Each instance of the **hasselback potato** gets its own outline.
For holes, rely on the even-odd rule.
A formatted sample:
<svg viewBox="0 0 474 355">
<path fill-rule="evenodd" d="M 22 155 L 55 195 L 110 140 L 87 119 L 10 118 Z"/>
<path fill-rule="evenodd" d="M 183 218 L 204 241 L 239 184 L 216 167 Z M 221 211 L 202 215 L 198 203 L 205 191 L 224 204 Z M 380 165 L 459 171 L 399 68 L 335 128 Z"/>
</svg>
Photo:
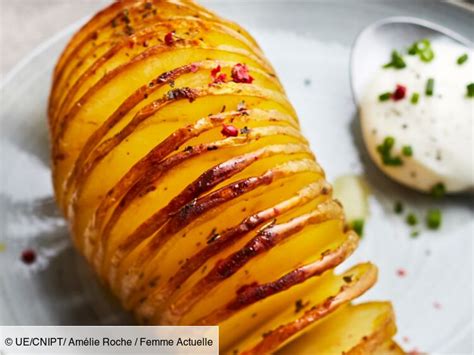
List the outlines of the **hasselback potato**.
<svg viewBox="0 0 474 355">
<path fill-rule="evenodd" d="M 391 306 L 386 303 L 369 303 L 352 307 L 349 302 L 366 291 L 376 280 L 376 267 L 369 263 L 358 265 L 339 275 L 332 270 L 347 258 L 357 246 L 359 236 L 346 225 L 341 205 L 332 198 L 331 188 L 300 130 L 297 116 L 271 66 L 252 37 L 240 27 L 187 0 L 125 0 L 114 3 L 96 15 L 74 35 L 62 54 L 55 69 L 49 107 L 49 121 L 52 144 L 53 178 L 57 201 L 69 222 L 75 245 L 119 299 L 143 324 L 194 325 L 218 324 L 220 328 L 220 345 L 223 352 L 254 354 L 273 352 L 279 349 L 284 353 L 321 351 L 362 353 L 382 351 L 396 353 L 398 348 L 390 340 L 395 331 Z"/>
</svg>

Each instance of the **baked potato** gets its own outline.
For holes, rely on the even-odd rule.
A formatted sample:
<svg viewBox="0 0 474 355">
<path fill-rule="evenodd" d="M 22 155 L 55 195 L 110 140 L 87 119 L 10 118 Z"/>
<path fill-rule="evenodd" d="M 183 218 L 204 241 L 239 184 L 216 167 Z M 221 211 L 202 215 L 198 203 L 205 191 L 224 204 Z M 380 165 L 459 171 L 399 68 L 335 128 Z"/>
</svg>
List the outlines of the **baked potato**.
<svg viewBox="0 0 474 355">
<path fill-rule="evenodd" d="M 56 65 L 49 105 L 49 122 L 52 145 L 53 180 L 57 202 L 68 221 L 76 247 L 87 259 L 103 282 L 143 324 L 190 325 L 220 325 L 220 350 L 232 353 L 257 354 L 308 348 L 309 352 L 332 349 L 338 352 L 368 353 L 387 345 L 395 331 L 394 316 L 388 303 L 349 306 L 350 301 L 362 294 L 373 285 L 377 277 L 376 267 L 370 263 L 358 265 L 340 275 L 332 271 L 357 248 L 359 236 L 347 226 L 341 204 L 332 198 L 332 190 L 300 130 L 297 117 L 272 67 L 253 38 L 242 28 L 187 0 L 122 0 L 114 3 L 96 15 L 73 36 Z M 349 329 L 357 335 L 357 339 L 345 339 Z"/>
</svg>

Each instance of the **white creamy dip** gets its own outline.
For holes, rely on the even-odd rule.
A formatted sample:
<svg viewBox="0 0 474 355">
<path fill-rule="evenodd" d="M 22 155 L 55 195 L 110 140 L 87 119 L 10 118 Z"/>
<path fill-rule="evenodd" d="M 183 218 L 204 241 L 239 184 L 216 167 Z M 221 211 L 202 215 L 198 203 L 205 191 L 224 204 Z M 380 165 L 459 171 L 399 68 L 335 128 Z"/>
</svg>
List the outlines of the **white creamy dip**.
<svg viewBox="0 0 474 355">
<path fill-rule="evenodd" d="M 430 44 L 435 57 L 429 62 L 422 61 L 419 55 L 408 55 L 406 51 L 400 53 L 406 65 L 403 69 L 389 68 L 381 68 L 368 86 L 364 96 L 360 103 L 361 123 L 365 143 L 372 159 L 387 175 L 400 183 L 421 191 L 430 191 L 436 184 L 442 184 L 447 192 L 456 192 L 474 188 L 473 140 L 474 126 L 474 98 L 467 95 L 467 85 L 474 82 L 474 52 L 462 46 L 449 42 L 439 41 Z M 406 89 L 404 97 L 396 101 L 393 96 L 380 98 L 385 93 L 394 93 L 398 84 Z M 377 149 L 387 137 L 391 137 L 385 143 L 394 143 L 384 160 L 381 148 Z M 464 63 L 458 64 L 457 59 L 464 54 L 468 54 L 468 58 Z M 428 79 L 432 79 L 432 95 L 427 94 Z M 417 103 L 413 103 L 412 99 L 415 92 L 419 95 Z M 389 52 L 386 57 L 390 59 Z"/>
</svg>

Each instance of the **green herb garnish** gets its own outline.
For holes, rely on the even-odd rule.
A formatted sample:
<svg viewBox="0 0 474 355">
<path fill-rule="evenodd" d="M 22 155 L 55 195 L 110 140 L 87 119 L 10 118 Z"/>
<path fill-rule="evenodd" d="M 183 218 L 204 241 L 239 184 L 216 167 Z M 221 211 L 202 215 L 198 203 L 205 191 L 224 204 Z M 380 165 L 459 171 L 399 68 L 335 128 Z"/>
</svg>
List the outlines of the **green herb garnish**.
<svg viewBox="0 0 474 355">
<path fill-rule="evenodd" d="M 384 93 L 380 95 L 379 96 L 379 101 L 386 101 L 390 99 L 391 95 L 391 93 L 389 92 L 385 92 L 387 93 Z"/>
<path fill-rule="evenodd" d="M 404 208 L 403 204 L 399 201 L 397 201 L 394 206 L 394 212 L 398 214 L 401 214 L 403 212 Z"/>
<path fill-rule="evenodd" d="M 430 41 L 426 39 L 424 39 L 413 43 L 411 47 L 408 50 L 408 54 L 413 55 L 418 55 L 420 59 L 424 62 L 429 62 L 433 60 L 434 58 L 434 53 L 432 49 Z"/>
<path fill-rule="evenodd" d="M 434 91 L 434 80 L 433 78 L 429 78 L 426 84 L 425 94 L 428 96 L 432 96 Z"/>
<path fill-rule="evenodd" d="M 411 97 L 411 100 L 410 100 L 412 104 L 417 104 L 419 100 L 419 93 L 413 93 Z"/>
<path fill-rule="evenodd" d="M 418 220 L 415 214 L 411 213 L 406 216 L 406 223 L 411 226 L 417 225 L 418 221 Z"/>
<path fill-rule="evenodd" d="M 393 166 L 399 166 L 403 164 L 403 162 L 399 156 L 392 156 L 391 154 L 391 150 L 394 146 L 395 140 L 393 137 L 389 136 L 384 139 L 383 143 L 377 146 L 377 150 L 379 153 L 381 157 L 382 161 L 384 165 Z"/>
<path fill-rule="evenodd" d="M 457 63 L 458 65 L 462 65 L 464 63 L 468 60 L 468 54 L 466 53 L 457 58 Z"/>
<path fill-rule="evenodd" d="M 396 69 L 402 69 L 406 67 L 405 61 L 404 61 L 402 56 L 395 50 L 393 50 L 391 56 L 391 61 L 383 66 L 383 68 L 390 68 L 392 67 Z"/>
<path fill-rule="evenodd" d="M 442 218 L 441 211 L 438 209 L 433 209 L 428 211 L 426 218 L 426 224 L 429 229 L 438 229 L 441 225 Z"/>
<path fill-rule="evenodd" d="M 402 154 L 405 156 L 409 157 L 413 155 L 413 151 L 411 146 L 407 145 L 406 145 L 402 147 Z"/>
<path fill-rule="evenodd" d="M 364 219 L 355 219 L 352 223 L 352 229 L 361 237 L 362 237 L 364 228 Z"/>
<path fill-rule="evenodd" d="M 467 96 L 470 97 L 474 97 L 474 83 L 471 83 L 467 85 Z"/>
<path fill-rule="evenodd" d="M 412 231 L 410 234 L 410 236 L 411 238 L 415 238 L 419 236 L 420 232 L 419 234 L 419 231 Z"/>
<path fill-rule="evenodd" d="M 445 187 L 443 183 L 438 183 L 431 188 L 431 195 L 436 198 L 440 198 L 444 197 L 446 191 Z"/>
</svg>

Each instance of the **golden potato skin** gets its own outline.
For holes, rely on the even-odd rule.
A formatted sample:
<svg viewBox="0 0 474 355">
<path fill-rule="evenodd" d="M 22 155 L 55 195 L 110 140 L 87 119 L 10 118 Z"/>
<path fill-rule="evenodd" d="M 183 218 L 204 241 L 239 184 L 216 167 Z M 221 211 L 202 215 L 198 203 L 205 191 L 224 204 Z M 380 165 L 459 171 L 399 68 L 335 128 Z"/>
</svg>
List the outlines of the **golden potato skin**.
<svg viewBox="0 0 474 355">
<path fill-rule="evenodd" d="M 332 198 L 331 188 L 300 130 L 297 117 L 273 69 L 252 37 L 242 28 L 187 0 L 123 0 L 114 3 L 96 15 L 74 35 L 62 54 L 55 68 L 49 106 L 49 122 L 52 145 L 53 180 L 57 201 L 69 223 L 75 244 L 103 281 L 143 324 L 220 324 L 220 343 L 222 352 L 252 354 L 271 353 L 281 348 L 312 328 L 324 327 L 325 318 L 342 309 L 374 284 L 378 270 L 371 264 L 360 264 L 338 276 L 332 271 L 357 248 L 358 236 L 346 227 L 342 206 Z M 384 307 L 385 319 L 391 320 L 390 327 L 375 326 L 367 344 L 363 341 L 344 351 L 359 353 L 395 346 L 390 341 L 395 329 L 391 308 Z M 324 342 L 310 344 L 323 352 L 341 339 L 323 337 Z"/>
</svg>

